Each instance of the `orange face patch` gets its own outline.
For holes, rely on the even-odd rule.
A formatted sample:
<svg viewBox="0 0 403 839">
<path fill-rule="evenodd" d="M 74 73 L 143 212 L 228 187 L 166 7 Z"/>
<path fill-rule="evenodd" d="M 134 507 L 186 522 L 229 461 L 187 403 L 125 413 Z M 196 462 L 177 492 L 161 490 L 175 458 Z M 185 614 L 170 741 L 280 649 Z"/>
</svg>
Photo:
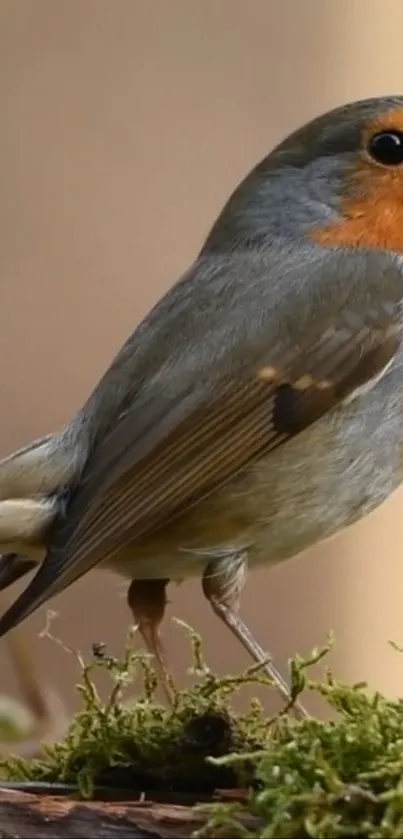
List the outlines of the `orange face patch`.
<svg viewBox="0 0 403 839">
<path fill-rule="evenodd" d="M 403 131 L 403 106 L 381 114 L 367 124 L 362 134 L 361 149 L 357 151 L 357 162 L 347 177 L 346 191 L 340 202 L 341 219 L 322 228 L 310 231 L 312 238 L 317 242 L 327 247 L 336 245 L 369 247 L 392 250 L 403 253 L 403 164 L 392 166 L 383 165 L 372 159 L 367 150 L 368 143 L 371 137 L 378 132 Z"/>
</svg>

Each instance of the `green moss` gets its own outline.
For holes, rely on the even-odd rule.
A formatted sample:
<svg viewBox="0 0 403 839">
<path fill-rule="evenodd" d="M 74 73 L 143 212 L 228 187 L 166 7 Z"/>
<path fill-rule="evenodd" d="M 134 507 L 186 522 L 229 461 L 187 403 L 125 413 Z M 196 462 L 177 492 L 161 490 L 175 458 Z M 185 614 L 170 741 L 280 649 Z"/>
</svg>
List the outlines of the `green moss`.
<svg viewBox="0 0 403 839">
<path fill-rule="evenodd" d="M 220 678 L 209 672 L 202 656 L 201 638 L 187 628 L 190 635 L 195 683 L 190 690 L 179 691 L 172 682 L 173 708 L 169 709 L 158 704 L 155 699 L 157 677 L 146 653 L 133 651 L 130 635 L 122 661 L 110 656 L 97 644 L 88 663 L 77 655 L 82 678 L 78 688 L 82 698 L 82 709 L 75 715 L 64 741 L 44 747 L 43 757 L 36 760 L 9 758 L 0 762 L 0 777 L 4 780 L 27 780 L 78 784 L 81 794 L 89 798 L 98 785 L 130 790 L 202 795 L 210 797 L 217 787 L 232 786 L 240 776 L 248 783 L 253 779 L 247 760 L 240 770 L 222 766 L 212 766 L 206 758 L 233 753 L 243 753 L 258 748 L 265 738 L 267 722 L 258 702 L 253 702 L 249 712 L 238 717 L 231 707 L 231 698 L 242 685 L 249 683 L 270 683 L 260 674 L 261 668 L 255 665 L 239 676 Z M 107 702 L 101 701 L 94 682 L 95 672 L 100 669 L 108 672 L 113 685 Z M 136 676 L 140 676 L 140 693 L 132 704 L 123 703 L 121 695 Z"/>
<path fill-rule="evenodd" d="M 285 839 L 289 837 L 314 837 L 318 839 L 330 839 L 334 837 L 363 837 L 396 839 L 403 836 L 403 700 L 390 700 L 377 693 L 370 695 L 365 684 L 345 685 L 335 679 L 330 671 L 326 671 L 322 682 L 309 682 L 306 686 L 321 693 L 333 710 L 338 711 L 337 720 L 325 722 L 313 719 L 296 722 L 286 716 L 278 718 L 273 725 L 271 742 L 264 749 L 248 755 L 232 755 L 217 761 L 222 765 L 237 767 L 245 760 L 253 767 L 254 779 L 247 806 L 214 805 L 209 809 L 210 819 L 203 836 L 218 836 L 220 828 L 225 825 L 227 836 L 230 819 L 232 836 L 261 837 L 265 839 Z M 246 810 L 256 817 L 258 826 L 246 832 L 241 819 Z"/>
<path fill-rule="evenodd" d="M 364 684 L 348 686 L 336 680 L 328 670 L 320 682 L 308 679 L 309 667 L 327 654 L 330 644 L 306 659 L 296 658 L 289 665 L 294 699 L 304 690 L 317 690 L 336 713 L 335 721 L 295 720 L 290 706 L 269 720 L 255 699 L 246 715 L 237 715 L 231 706 L 234 693 L 246 683 L 268 684 L 257 666 L 238 676 L 220 678 L 211 673 L 203 661 L 200 638 L 189 629 L 195 682 L 191 689 L 180 691 L 172 683 L 173 707 L 170 711 L 155 702 L 156 678 L 147 656 L 133 651 L 130 637 L 122 661 L 112 658 L 99 646 L 87 663 L 80 658 L 82 709 L 74 718 L 64 741 L 45 748 L 42 758 L 31 762 L 13 759 L 0 763 L 1 778 L 78 783 L 82 795 L 90 797 L 98 784 L 170 796 L 170 792 L 193 793 L 195 800 L 209 799 L 211 803 L 203 805 L 208 821 L 199 836 L 288 837 L 403 837 L 403 700 L 391 700 L 369 691 Z M 213 790 L 240 786 L 249 789 L 245 803 L 214 803 Z M 108 701 L 101 702 L 94 683 L 96 669 L 107 669 L 113 684 Z M 122 692 L 137 674 L 141 676 L 140 695 L 131 706 L 122 701 Z"/>
</svg>

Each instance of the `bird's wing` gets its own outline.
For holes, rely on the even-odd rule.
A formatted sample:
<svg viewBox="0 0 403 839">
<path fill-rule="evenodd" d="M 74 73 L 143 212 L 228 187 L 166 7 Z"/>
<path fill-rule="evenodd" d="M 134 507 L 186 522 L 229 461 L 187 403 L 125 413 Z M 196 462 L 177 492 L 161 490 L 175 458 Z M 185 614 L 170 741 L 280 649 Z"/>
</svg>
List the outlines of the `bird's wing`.
<svg viewBox="0 0 403 839">
<path fill-rule="evenodd" d="M 35 561 L 16 554 L 9 553 L 0 556 L 0 592 L 6 589 L 15 582 L 37 567 L 37 562 Z"/>
<path fill-rule="evenodd" d="M 214 382 L 214 387 L 197 387 L 206 371 L 194 383 L 194 389 L 185 387 L 180 396 L 170 397 L 169 368 L 167 373 L 165 398 L 142 403 L 139 397 L 106 436 L 90 457 L 65 518 L 56 522 L 47 558 L 28 587 L 0 620 L 0 637 L 54 594 L 64 589 L 98 563 L 110 557 L 122 547 L 162 527 L 210 494 L 259 456 L 282 445 L 380 374 L 393 358 L 400 343 L 400 328 L 395 278 L 390 282 L 379 276 L 385 287 L 384 304 L 375 305 L 371 293 L 371 277 L 366 287 L 347 280 L 342 294 L 337 294 L 338 306 L 333 301 L 321 302 L 319 296 L 310 312 L 301 308 L 302 327 L 295 344 L 291 332 L 285 340 L 270 340 L 270 334 L 260 344 L 251 338 L 252 324 L 245 331 L 244 355 L 253 357 L 253 364 L 244 365 L 239 373 L 236 365 Z M 274 316 L 277 323 L 282 317 L 281 308 Z"/>
</svg>

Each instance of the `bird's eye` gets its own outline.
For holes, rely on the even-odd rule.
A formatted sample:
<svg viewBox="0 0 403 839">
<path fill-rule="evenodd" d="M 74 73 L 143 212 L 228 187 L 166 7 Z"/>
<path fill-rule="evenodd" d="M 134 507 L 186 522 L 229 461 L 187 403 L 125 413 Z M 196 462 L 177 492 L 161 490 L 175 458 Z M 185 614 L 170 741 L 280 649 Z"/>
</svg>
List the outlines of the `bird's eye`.
<svg viewBox="0 0 403 839">
<path fill-rule="evenodd" d="M 369 141 L 367 149 L 371 157 L 377 162 L 385 166 L 397 166 L 403 163 L 403 131 L 395 130 L 379 132 L 373 135 Z"/>
</svg>

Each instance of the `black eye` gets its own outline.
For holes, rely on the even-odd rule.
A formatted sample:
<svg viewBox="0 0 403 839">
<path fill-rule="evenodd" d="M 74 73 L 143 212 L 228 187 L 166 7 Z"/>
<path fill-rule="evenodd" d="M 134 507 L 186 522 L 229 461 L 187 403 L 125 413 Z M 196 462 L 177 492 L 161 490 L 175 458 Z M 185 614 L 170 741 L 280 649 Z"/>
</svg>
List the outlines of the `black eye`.
<svg viewBox="0 0 403 839">
<path fill-rule="evenodd" d="M 403 163 L 403 131 L 392 130 L 377 133 L 372 136 L 368 145 L 368 152 L 374 160 L 385 166 L 396 166 Z"/>
</svg>

